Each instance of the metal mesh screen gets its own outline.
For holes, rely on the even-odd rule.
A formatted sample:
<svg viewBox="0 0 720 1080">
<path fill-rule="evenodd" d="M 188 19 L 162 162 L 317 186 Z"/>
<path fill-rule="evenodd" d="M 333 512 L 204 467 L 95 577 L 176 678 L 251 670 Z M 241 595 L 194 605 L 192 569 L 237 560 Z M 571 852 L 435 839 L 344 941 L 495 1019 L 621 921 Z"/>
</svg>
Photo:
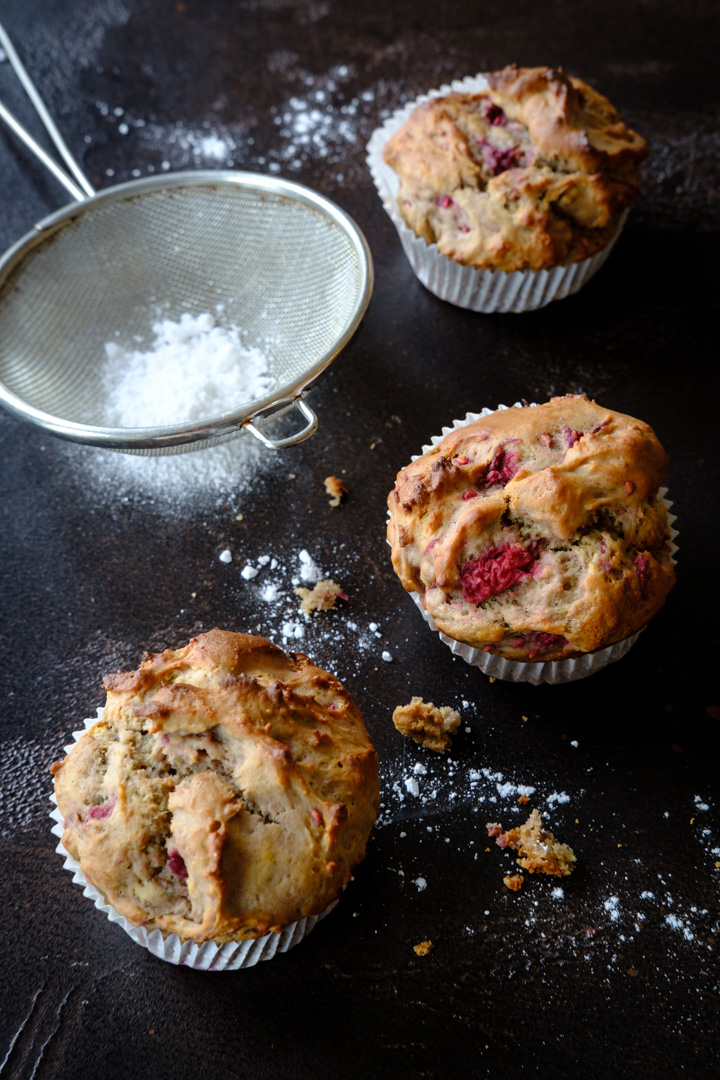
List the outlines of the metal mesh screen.
<svg viewBox="0 0 720 1080">
<path fill-rule="evenodd" d="M 148 348 L 152 340 L 151 325 L 159 317 L 177 319 L 185 312 L 195 315 L 223 306 L 218 322 L 238 325 L 245 346 L 258 346 L 268 357 L 277 385 L 273 395 L 281 397 L 334 347 L 346 331 L 358 303 L 360 269 L 357 252 L 345 230 L 320 210 L 284 195 L 222 182 L 151 190 L 89 208 L 27 254 L 12 271 L 0 294 L 0 380 L 26 403 L 62 419 L 101 427 L 106 424 L 101 374 L 106 342 L 114 341 L 128 348 Z M 228 401 L 226 413 L 236 412 L 245 403 Z"/>
</svg>

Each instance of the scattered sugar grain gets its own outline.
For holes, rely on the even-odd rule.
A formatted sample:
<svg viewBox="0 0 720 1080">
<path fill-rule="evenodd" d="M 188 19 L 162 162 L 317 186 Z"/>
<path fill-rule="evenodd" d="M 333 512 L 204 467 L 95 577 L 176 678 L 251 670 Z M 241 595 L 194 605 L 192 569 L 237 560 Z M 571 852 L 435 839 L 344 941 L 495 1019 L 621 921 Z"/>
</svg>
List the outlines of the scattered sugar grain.
<svg viewBox="0 0 720 1080">
<path fill-rule="evenodd" d="M 219 560 L 224 563 L 229 564 L 232 560 L 232 552 L 228 549 L 224 549 L 219 555 Z"/>
<path fill-rule="evenodd" d="M 322 579 L 323 575 L 321 570 L 314 561 L 307 550 L 303 549 L 299 552 L 300 572 L 300 577 L 303 582 L 310 583 L 315 583 Z"/>
</svg>

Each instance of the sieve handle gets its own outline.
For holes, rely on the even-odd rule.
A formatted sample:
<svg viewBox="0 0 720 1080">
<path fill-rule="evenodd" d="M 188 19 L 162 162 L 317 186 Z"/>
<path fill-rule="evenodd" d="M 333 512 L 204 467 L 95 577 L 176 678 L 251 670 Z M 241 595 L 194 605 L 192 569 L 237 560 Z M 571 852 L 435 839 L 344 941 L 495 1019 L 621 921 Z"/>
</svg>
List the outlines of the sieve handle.
<svg viewBox="0 0 720 1080">
<path fill-rule="evenodd" d="M 37 89 L 27 73 L 6 31 L 0 22 L 0 44 L 52 140 L 76 181 L 46 154 L 46 153 L 7 108 L 0 101 L 0 117 L 26 144 L 40 161 L 63 185 L 77 201 L 82 201 L 89 196 L 93 196 L 95 192 L 70 151 L 51 117 Z"/>
<path fill-rule="evenodd" d="M 298 432 L 283 439 L 273 440 L 269 438 L 255 425 L 254 420 L 260 419 L 263 415 L 261 412 L 241 426 L 252 434 L 267 448 L 273 450 L 280 450 L 297 444 L 307 439 L 318 429 L 318 419 L 314 412 L 298 397 L 293 400 L 292 405 L 300 411 L 307 421 L 306 426 Z"/>
</svg>

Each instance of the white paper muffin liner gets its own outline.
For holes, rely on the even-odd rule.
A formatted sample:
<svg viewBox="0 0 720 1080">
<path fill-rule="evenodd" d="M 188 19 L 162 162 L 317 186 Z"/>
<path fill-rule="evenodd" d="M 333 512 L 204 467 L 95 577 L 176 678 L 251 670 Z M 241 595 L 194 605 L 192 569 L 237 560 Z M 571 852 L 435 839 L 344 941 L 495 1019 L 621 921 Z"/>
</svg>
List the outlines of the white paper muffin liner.
<svg viewBox="0 0 720 1080">
<path fill-rule="evenodd" d="M 49 813 L 55 824 L 51 830 L 60 840 L 55 850 L 65 857 L 64 867 L 73 874 L 72 881 L 83 888 L 83 892 L 110 921 L 119 925 L 138 944 L 146 948 L 156 957 L 176 965 L 182 965 L 203 971 L 228 971 L 251 967 L 263 960 L 269 960 L 278 954 L 286 952 L 305 938 L 320 921 L 333 910 L 338 901 L 334 901 L 322 914 L 304 918 L 289 925 L 279 933 L 271 933 L 256 939 L 218 944 L 207 942 L 200 945 L 180 939 L 177 934 L 163 935 L 159 929 L 148 931 L 131 923 L 106 901 L 103 895 L 85 876 L 78 863 L 62 845 L 63 821 L 54 792 L 50 798 L 55 808 Z M 84 720 L 85 730 L 71 733 L 76 743 L 89 728 L 102 719 L 103 710 L 98 708 L 96 717 Z M 72 748 L 72 744 L 64 747 L 67 754 Z"/>
<path fill-rule="evenodd" d="M 516 682 L 560 684 L 585 678 L 624 656 L 638 639 L 643 628 L 632 636 L 599 650 L 572 658 L 553 661 L 517 661 L 497 656 L 454 639 L 439 630 L 429 613 L 423 608 L 420 597 L 416 592 L 410 595 L 427 623 L 453 653 L 472 665 L 480 668 L 488 677 Z M 423 446 L 420 454 L 414 455 L 411 460 L 415 461 L 423 454 L 432 449 L 448 434 L 496 411 L 506 410 L 508 406 L 500 404 L 495 411 L 486 407 L 477 413 L 467 413 L 464 419 L 456 419 L 449 427 L 443 427 L 441 434 L 431 438 L 430 443 Z M 659 488 L 659 497 L 668 511 L 671 560 L 672 566 L 676 564 L 675 554 L 678 548 L 675 542 L 678 532 L 673 526 L 677 518 L 669 511 L 673 503 L 666 498 L 667 488 Z M 521 407 L 522 402 L 516 402 L 514 407 Z M 533 403 L 528 407 L 536 407 L 537 403 Z"/>
<path fill-rule="evenodd" d="M 519 313 L 534 310 L 575 293 L 600 269 L 608 257 L 627 219 L 627 209 L 621 215 L 616 233 L 606 246 L 589 258 L 570 264 L 539 271 L 528 270 L 520 271 L 485 270 L 461 265 L 438 251 L 437 246 L 416 235 L 403 220 L 397 204 L 397 194 L 400 184 L 398 175 L 382 158 L 384 146 L 406 121 L 416 106 L 433 98 L 453 92 L 479 93 L 488 89 L 487 79 L 481 74 L 455 81 L 421 96 L 392 114 L 372 135 L 367 145 L 367 164 L 385 209 L 396 227 L 406 255 L 415 274 L 426 288 L 441 299 L 464 308 L 483 313 Z"/>
</svg>

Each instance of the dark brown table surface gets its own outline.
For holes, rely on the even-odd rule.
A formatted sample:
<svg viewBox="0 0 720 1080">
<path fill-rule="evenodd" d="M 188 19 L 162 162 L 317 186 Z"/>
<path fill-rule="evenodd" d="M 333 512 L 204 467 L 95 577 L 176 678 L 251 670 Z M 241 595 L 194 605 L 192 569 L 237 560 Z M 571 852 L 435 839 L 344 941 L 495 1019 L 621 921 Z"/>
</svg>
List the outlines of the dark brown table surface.
<svg viewBox="0 0 720 1080">
<path fill-rule="evenodd" d="M 88 456 L 0 412 L 2 767 L 0 774 L 3 991 L 0 1018 L 0 1078 L 275 1078 L 511 1076 L 704 1077 L 718 1074 L 720 837 L 718 810 L 717 573 L 717 113 L 717 7 L 711 2 L 457 4 L 322 0 L 3 0 L 1 17 L 90 180 L 99 187 L 153 170 L 224 166 L 203 138 L 219 137 L 237 168 L 278 173 L 315 187 L 351 213 L 367 236 L 376 266 L 375 292 L 363 330 L 309 399 L 321 419 L 317 435 L 265 465 L 238 498 L 166 510 L 83 478 Z M 239 572 L 246 561 L 271 553 L 289 567 L 302 547 L 342 582 L 350 598 L 343 613 L 318 617 L 299 646 L 343 678 L 362 709 L 380 755 L 384 806 L 366 858 L 335 912 L 292 952 L 244 972 L 212 975 L 176 968 L 155 959 L 96 911 L 63 869 L 48 822 L 48 768 L 80 721 L 102 703 L 102 674 L 138 664 L 144 650 L 180 645 L 200 628 L 260 629 L 281 642 L 280 627 Z M 391 571 L 384 535 L 385 499 L 397 472 L 432 434 L 468 410 L 578 390 L 653 424 L 671 457 L 667 481 L 680 529 L 678 589 L 627 657 L 590 679 L 555 688 L 493 682 L 455 658 L 425 626 Z M 643 194 L 609 263 L 579 295 L 529 315 L 481 316 L 448 306 L 415 280 L 364 165 L 364 144 L 385 113 L 440 82 L 513 62 L 560 64 L 599 87 L 652 145 Z M 485 821 L 520 822 L 516 790 L 505 785 L 529 785 L 549 824 L 578 854 L 578 870 L 567 880 L 532 877 L 516 895 L 501 884 L 514 863 L 485 839 Z M 2 250 L 68 198 L 4 128 L 0 133 Z M 391 725 L 392 708 L 413 694 L 462 709 L 463 724 L 448 761 L 402 740 Z M 0 63 L 0 97 L 43 137 L 7 63 Z M 329 509 L 322 478 L 343 471 L 352 496 L 345 507 Z M 416 762 L 426 766 L 418 797 L 406 789 Z M 299 142 L 305 115 L 315 140 Z M 412 951 L 424 939 L 434 943 L 427 957 Z"/>
</svg>

